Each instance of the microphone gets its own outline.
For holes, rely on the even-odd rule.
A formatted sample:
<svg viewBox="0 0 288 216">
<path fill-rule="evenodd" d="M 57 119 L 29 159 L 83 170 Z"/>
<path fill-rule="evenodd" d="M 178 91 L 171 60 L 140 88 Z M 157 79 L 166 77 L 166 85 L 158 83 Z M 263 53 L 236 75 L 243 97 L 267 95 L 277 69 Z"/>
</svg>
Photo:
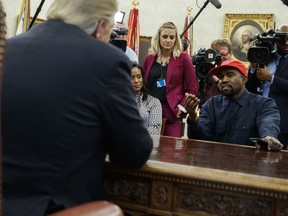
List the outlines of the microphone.
<svg viewBox="0 0 288 216">
<path fill-rule="evenodd" d="M 219 9 L 223 6 L 221 4 L 218 0 L 209 0 L 210 3 L 214 5 L 217 9 Z"/>
</svg>

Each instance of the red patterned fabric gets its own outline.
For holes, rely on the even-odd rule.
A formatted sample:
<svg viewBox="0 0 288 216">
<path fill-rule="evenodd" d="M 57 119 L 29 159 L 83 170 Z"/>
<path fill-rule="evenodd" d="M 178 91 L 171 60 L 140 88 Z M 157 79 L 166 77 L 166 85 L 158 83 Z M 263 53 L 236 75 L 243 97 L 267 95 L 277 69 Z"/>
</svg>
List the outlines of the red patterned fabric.
<svg viewBox="0 0 288 216">
<path fill-rule="evenodd" d="M 188 46 L 186 50 L 184 51 L 188 53 L 189 53 L 190 57 L 192 55 L 192 51 L 193 35 L 193 28 L 191 25 L 188 30 L 185 32 L 183 36 L 186 38 L 186 43 L 187 41 L 189 45 Z M 183 30 L 185 30 L 191 21 L 192 21 L 193 17 L 191 15 L 187 15 L 185 18 L 185 21 Z"/>
<path fill-rule="evenodd" d="M 139 13 L 138 9 L 134 8 L 130 11 L 128 23 L 128 25 L 127 46 L 129 47 L 135 51 L 137 55 L 138 57 L 139 55 L 139 50 L 140 32 L 139 17 Z"/>
</svg>

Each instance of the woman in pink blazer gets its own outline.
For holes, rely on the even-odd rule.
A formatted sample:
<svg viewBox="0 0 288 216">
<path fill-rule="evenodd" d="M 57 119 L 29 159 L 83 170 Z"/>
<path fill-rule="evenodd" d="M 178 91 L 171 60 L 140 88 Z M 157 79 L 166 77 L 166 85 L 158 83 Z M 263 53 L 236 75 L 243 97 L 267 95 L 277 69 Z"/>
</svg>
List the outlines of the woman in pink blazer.
<svg viewBox="0 0 288 216">
<path fill-rule="evenodd" d="M 151 95 L 157 98 L 161 101 L 162 109 L 162 116 L 167 119 L 165 124 L 164 135 L 168 136 L 181 137 L 181 118 L 186 116 L 186 111 L 184 107 L 185 91 L 198 96 L 198 83 L 192 62 L 188 53 L 182 52 L 182 46 L 180 37 L 176 26 L 171 22 L 166 22 L 161 25 L 156 34 L 152 40 L 152 47 L 155 54 L 151 54 L 146 57 L 144 61 L 143 66 L 145 73 L 145 79 L 148 84 L 148 86 Z"/>
</svg>

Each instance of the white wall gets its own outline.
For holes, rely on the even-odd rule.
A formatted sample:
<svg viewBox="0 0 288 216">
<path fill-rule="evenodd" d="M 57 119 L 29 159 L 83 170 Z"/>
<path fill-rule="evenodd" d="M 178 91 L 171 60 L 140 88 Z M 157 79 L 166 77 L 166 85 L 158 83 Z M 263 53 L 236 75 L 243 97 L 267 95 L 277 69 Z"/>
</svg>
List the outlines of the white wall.
<svg viewBox="0 0 288 216">
<path fill-rule="evenodd" d="M 275 15 L 275 22 L 276 26 L 284 23 L 288 23 L 288 7 L 283 4 L 280 0 L 219 0 L 222 5 L 222 9 L 216 9 L 210 2 L 198 17 L 193 24 L 194 37 L 193 41 L 194 51 L 196 51 L 200 48 L 208 48 L 212 40 L 225 36 L 224 35 L 224 19 L 226 13 L 242 13 L 269 14 L 271 13 Z M 166 21 L 173 21 L 178 26 L 179 32 L 182 32 L 184 24 L 184 19 L 187 14 L 186 10 L 188 6 L 192 7 L 193 9 L 192 15 L 195 16 L 200 9 L 196 6 L 196 1 L 201 8 L 206 0 L 138 0 L 140 4 L 138 7 L 140 15 L 140 35 L 145 36 L 153 36 L 160 24 Z M 15 34 L 17 15 L 18 16 L 21 0 L 2 0 L 7 14 L 8 38 Z M 132 0 L 119 0 L 119 10 L 126 12 L 126 21 L 132 6 Z M 45 19 L 47 9 L 52 1 L 53 0 L 46 0 L 38 17 Z M 31 0 L 31 16 L 33 16 L 41 1 L 42 0 Z"/>
</svg>

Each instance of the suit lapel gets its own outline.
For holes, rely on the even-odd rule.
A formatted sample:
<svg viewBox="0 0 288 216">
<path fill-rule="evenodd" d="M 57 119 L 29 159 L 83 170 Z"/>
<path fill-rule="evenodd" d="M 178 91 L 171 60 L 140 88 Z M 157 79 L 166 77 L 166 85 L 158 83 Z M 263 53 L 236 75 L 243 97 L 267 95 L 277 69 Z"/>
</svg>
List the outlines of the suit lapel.
<svg viewBox="0 0 288 216">
<path fill-rule="evenodd" d="M 280 76 L 284 73 L 287 73 L 286 69 L 288 68 L 288 58 L 287 56 L 283 57 L 285 56 L 281 57 L 282 58 L 284 58 L 282 63 L 280 58 L 280 60 L 278 64 L 277 69 L 275 73 L 275 76 Z"/>
<path fill-rule="evenodd" d="M 166 86 L 167 84 L 168 83 L 169 83 L 173 73 L 175 65 L 176 65 L 176 60 L 173 56 L 172 54 L 169 60 L 168 69 L 167 67 L 166 82 Z"/>
<path fill-rule="evenodd" d="M 148 62 L 147 69 L 146 70 L 148 71 L 145 71 L 145 79 L 148 83 L 148 79 L 150 71 L 152 67 L 156 60 L 157 56 L 158 55 L 154 54 L 151 56 L 151 60 L 149 61 Z"/>
</svg>

